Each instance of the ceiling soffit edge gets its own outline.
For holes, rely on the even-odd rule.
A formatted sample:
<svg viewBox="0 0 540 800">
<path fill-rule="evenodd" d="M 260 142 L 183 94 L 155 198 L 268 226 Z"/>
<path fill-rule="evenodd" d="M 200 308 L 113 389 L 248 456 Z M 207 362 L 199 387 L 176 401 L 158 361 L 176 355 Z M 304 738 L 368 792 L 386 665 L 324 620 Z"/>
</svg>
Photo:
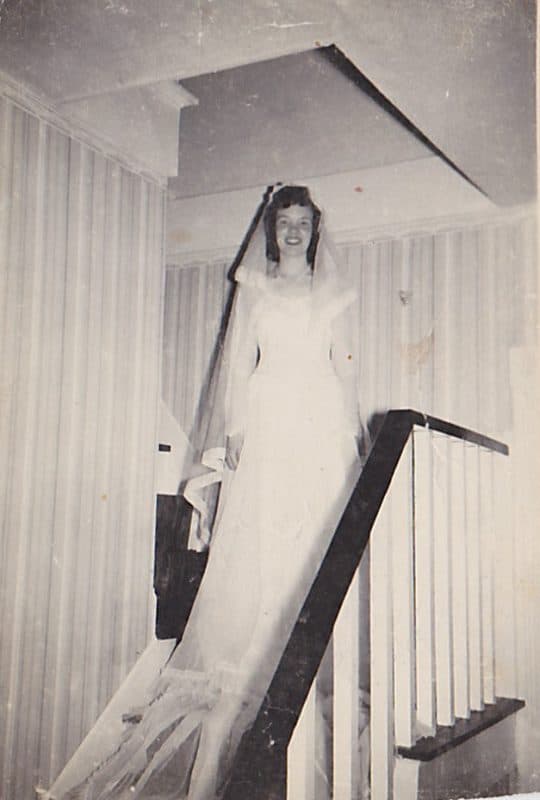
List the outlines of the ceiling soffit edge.
<svg viewBox="0 0 540 800">
<path fill-rule="evenodd" d="M 41 96 L 0 69 L 0 93 L 19 108 L 44 122 L 70 138 L 80 142 L 90 149 L 115 162 L 132 173 L 158 185 L 161 189 L 166 189 L 168 177 L 165 173 L 160 173 L 148 168 L 148 164 L 132 150 L 127 150 L 117 141 L 102 135 L 93 127 L 82 123 L 66 104 L 60 107 L 52 101 Z"/>
</svg>

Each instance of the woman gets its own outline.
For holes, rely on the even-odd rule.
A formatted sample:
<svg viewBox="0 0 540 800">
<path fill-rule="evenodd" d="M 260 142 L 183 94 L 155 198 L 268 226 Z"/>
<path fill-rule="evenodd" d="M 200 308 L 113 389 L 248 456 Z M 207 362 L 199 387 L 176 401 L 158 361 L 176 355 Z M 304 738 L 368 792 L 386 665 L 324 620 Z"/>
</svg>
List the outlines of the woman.
<svg viewBox="0 0 540 800">
<path fill-rule="evenodd" d="M 334 263 L 322 255 L 320 213 L 305 187 L 284 187 L 274 194 L 264 214 L 264 238 L 260 224 L 235 278 L 239 287 L 229 327 L 226 357 L 228 375 L 225 396 L 226 474 L 212 539 L 207 568 L 182 640 L 153 688 L 152 699 L 139 720 L 132 724 L 118 749 L 72 796 L 85 798 L 150 797 L 211 800 L 221 794 L 241 735 L 253 721 L 359 471 L 357 439 L 360 433 L 355 365 L 345 320 L 355 296 L 340 284 Z M 266 245 L 266 257 L 256 249 L 263 240 Z"/>
</svg>

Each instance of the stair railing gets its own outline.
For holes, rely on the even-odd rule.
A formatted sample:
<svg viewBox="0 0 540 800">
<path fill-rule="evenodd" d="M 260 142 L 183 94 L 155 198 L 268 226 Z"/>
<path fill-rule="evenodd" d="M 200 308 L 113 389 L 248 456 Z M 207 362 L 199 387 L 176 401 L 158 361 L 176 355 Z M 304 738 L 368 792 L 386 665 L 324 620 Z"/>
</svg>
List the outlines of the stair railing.
<svg viewBox="0 0 540 800">
<path fill-rule="evenodd" d="M 496 700 L 496 692 L 516 697 L 516 669 L 507 641 L 515 626 L 497 618 L 497 602 L 512 616 L 512 548 L 508 547 L 504 581 L 497 580 L 493 548 L 497 531 L 507 530 L 509 485 L 503 462 L 509 451 L 505 443 L 409 409 L 388 412 L 302 609 L 256 719 L 241 744 L 224 800 L 314 800 L 318 797 L 351 800 L 363 796 L 359 738 L 361 733 L 358 683 L 359 589 L 358 568 L 371 536 L 371 669 L 370 778 L 372 800 L 388 800 L 392 797 L 396 754 L 404 755 L 424 737 L 433 736 L 439 725 L 449 725 Z M 325 663 L 333 662 L 332 713 L 319 713 L 318 674 L 326 652 Z M 317 719 L 325 724 L 332 718 L 333 754 L 322 782 L 316 766 L 321 754 Z"/>
</svg>

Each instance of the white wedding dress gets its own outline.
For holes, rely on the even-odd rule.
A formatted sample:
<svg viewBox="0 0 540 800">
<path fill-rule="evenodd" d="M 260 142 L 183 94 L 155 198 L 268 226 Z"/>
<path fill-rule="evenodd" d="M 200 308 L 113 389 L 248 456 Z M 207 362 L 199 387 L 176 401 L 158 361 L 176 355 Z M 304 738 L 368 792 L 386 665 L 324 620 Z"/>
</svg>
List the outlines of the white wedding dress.
<svg viewBox="0 0 540 800">
<path fill-rule="evenodd" d="M 205 574 L 181 643 L 153 687 L 151 703 L 128 725 L 119 749 L 68 797 L 96 800 L 103 798 L 214 798 L 220 794 L 241 735 L 252 724 L 360 469 L 354 431 L 347 420 L 342 385 L 332 360 L 334 323 L 352 298 L 344 293 L 317 303 L 307 289 L 291 295 L 281 291 L 279 281 L 266 279 L 250 312 L 249 335 L 244 339 L 233 375 L 235 402 L 242 407 L 244 441 L 238 468 L 228 474 Z M 242 360 L 252 364 L 254 352 L 259 355 L 255 370 L 246 370 Z M 197 750 L 206 747 L 204 757 L 196 760 Z"/>
</svg>

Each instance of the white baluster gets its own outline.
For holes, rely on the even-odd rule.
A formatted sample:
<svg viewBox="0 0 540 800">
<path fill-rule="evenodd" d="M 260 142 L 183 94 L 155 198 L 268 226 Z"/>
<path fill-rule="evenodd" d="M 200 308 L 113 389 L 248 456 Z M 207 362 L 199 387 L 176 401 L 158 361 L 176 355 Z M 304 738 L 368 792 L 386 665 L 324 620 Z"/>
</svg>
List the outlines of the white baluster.
<svg viewBox="0 0 540 800">
<path fill-rule="evenodd" d="M 316 689 L 316 680 L 312 685 L 288 746 L 287 757 L 287 800 L 313 800 L 315 796 L 315 769 L 317 708 Z"/>
<path fill-rule="evenodd" d="M 470 707 L 474 710 L 482 710 L 484 706 L 483 699 L 482 641 L 483 637 L 482 626 L 482 599 L 479 500 L 479 447 L 473 444 L 466 443 L 464 452 L 465 458 L 465 490 L 466 512 L 466 530 L 468 554 L 467 567 L 468 589 L 469 670 L 470 692 Z"/>
<path fill-rule="evenodd" d="M 494 627 L 494 540 L 495 534 L 494 507 L 493 462 L 494 456 L 492 450 L 480 448 L 480 512 L 481 534 L 481 557 L 482 623 L 483 698 L 485 703 L 495 703 L 495 650 Z"/>
<path fill-rule="evenodd" d="M 317 676 L 316 714 L 315 765 L 315 789 L 314 800 L 332 800 L 333 792 L 333 766 L 332 761 L 333 755 L 334 723 L 333 703 L 334 689 L 334 640 L 333 635 L 323 657 Z"/>
<path fill-rule="evenodd" d="M 449 480 L 450 476 L 449 455 L 451 444 L 446 436 L 432 432 L 433 500 L 434 559 L 434 593 L 437 719 L 438 724 L 449 726 L 455 722 L 454 705 L 454 667 L 452 625 L 452 586 L 451 533 L 449 507 Z"/>
<path fill-rule="evenodd" d="M 464 443 L 460 440 L 452 440 L 449 448 L 450 466 L 450 505 L 452 577 L 452 621 L 454 664 L 454 691 L 455 713 L 457 717 L 466 718 L 470 716 L 469 646 L 468 619 L 468 548 L 465 507 L 465 482 Z"/>
<path fill-rule="evenodd" d="M 516 631 L 515 582 L 515 560 L 513 523 L 511 511 L 512 507 L 511 480 L 508 457 L 494 452 L 494 474 L 495 502 L 494 506 L 495 528 L 495 650 L 496 696 L 517 697 Z"/>
<path fill-rule="evenodd" d="M 359 633 L 361 621 L 359 611 L 359 583 L 358 571 L 352 581 L 334 628 L 334 741 L 333 755 L 334 800 L 351 800 L 358 797 L 359 789 L 359 681 Z"/>
<path fill-rule="evenodd" d="M 392 556 L 393 570 L 394 654 L 395 730 L 396 744 L 407 747 L 413 746 L 415 739 L 414 721 L 416 705 L 414 598 L 413 527 L 412 490 L 412 440 L 410 439 L 404 450 L 393 477 L 390 492 L 393 552 Z"/>
<path fill-rule="evenodd" d="M 390 503 L 387 493 L 371 533 L 370 553 L 371 619 L 371 707 L 374 711 L 371 717 L 371 800 L 392 800 L 392 790 L 394 747 L 394 717 L 392 612 L 391 525 Z"/>
<path fill-rule="evenodd" d="M 414 432 L 414 513 L 415 567 L 416 641 L 417 705 L 417 732 L 423 735 L 431 735 L 435 732 L 436 720 L 434 585 L 434 541 L 433 518 L 433 479 L 432 434 L 427 428 L 417 428 Z"/>
</svg>

